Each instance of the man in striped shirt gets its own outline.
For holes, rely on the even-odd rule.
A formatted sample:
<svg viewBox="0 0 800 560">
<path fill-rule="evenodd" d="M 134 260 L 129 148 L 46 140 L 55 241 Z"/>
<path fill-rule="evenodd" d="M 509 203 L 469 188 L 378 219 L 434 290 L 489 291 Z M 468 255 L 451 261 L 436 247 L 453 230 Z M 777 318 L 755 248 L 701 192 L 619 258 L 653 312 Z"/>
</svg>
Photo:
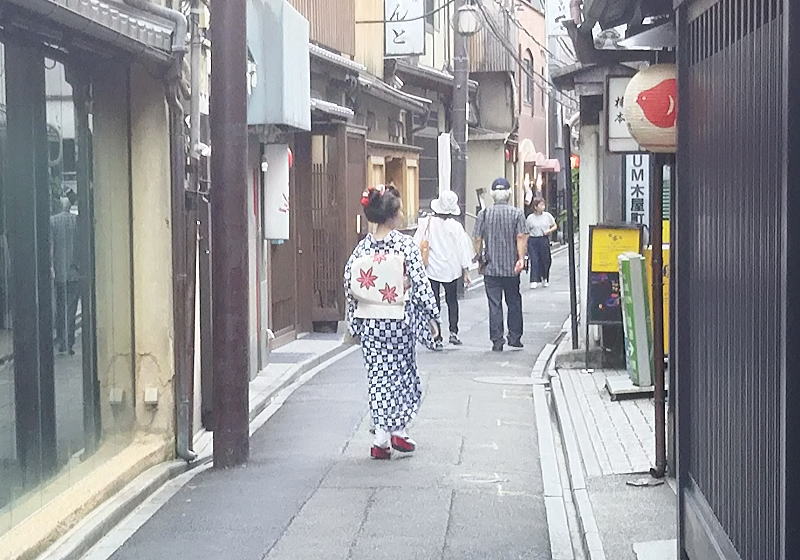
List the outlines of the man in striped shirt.
<svg viewBox="0 0 800 560">
<path fill-rule="evenodd" d="M 77 307 L 80 299 L 80 274 L 76 252 L 77 246 L 78 224 L 78 216 L 71 212 L 71 202 L 69 198 L 65 197 L 61 199 L 62 211 L 50 217 L 51 235 L 51 254 L 56 296 L 56 342 L 59 352 L 68 352 L 74 354 L 73 348 L 75 341 Z"/>
<path fill-rule="evenodd" d="M 502 351 L 505 343 L 514 348 L 523 348 L 521 340 L 523 332 L 522 301 L 520 290 L 520 274 L 524 268 L 528 234 L 523 211 L 510 205 L 511 187 L 506 178 L 497 178 L 492 185 L 491 192 L 495 203 L 492 207 L 482 210 L 478 215 L 474 231 L 474 236 L 478 250 L 482 247 L 487 261 L 484 277 L 489 309 L 490 337 L 493 345 L 492 350 L 498 352 Z M 503 296 L 508 308 L 508 337 L 506 341 L 504 328 Z"/>
</svg>

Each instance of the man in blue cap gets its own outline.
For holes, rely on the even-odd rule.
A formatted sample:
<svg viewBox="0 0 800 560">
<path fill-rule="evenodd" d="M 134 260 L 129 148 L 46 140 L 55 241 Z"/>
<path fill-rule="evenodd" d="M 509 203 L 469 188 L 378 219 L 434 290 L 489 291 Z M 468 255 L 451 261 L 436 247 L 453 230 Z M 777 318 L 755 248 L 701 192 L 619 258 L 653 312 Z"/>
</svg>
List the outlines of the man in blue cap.
<svg viewBox="0 0 800 560">
<path fill-rule="evenodd" d="M 523 332 L 522 301 L 520 290 L 520 274 L 524 268 L 528 234 L 523 210 L 510 206 L 511 186 L 505 178 L 498 178 L 492 183 L 491 194 L 495 204 L 479 212 L 474 231 L 476 246 L 482 252 L 485 268 L 484 277 L 489 309 L 490 337 L 493 345 L 492 350 L 496 352 L 502 352 L 506 341 L 511 348 L 523 348 L 521 339 Z M 505 338 L 503 302 L 504 296 L 508 312 L 507 323 L 509 337 Z"/>
</svg>

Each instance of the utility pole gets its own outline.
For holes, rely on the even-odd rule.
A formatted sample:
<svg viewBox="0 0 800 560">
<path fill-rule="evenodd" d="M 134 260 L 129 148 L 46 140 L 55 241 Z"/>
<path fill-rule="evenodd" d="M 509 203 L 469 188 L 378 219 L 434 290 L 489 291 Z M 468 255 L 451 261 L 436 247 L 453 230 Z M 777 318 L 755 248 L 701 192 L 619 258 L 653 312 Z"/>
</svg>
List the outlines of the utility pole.
<svg viewBox="0 0 800 560">
<path fill-rule="evenodd" d="M 249 457 L 248 292 L 248 262 L 246 184 L 247 143 L 246 42 L 246 0 L 225 0 L 211 3 L 213 52 L 213 66 L 211 80 L 211 166 L 212 170 L 211 209 L 212 235 L 212 289 L 213 353 L 215 426 L 214 433 L 214 464 L 216 468 L 229 468 L 246 463 Z"/>
<path fill-rule="evenodd" d="M 467 43 L 469 37 L 460 31 L 458 23 L 456 21 L 454 37 L 454 57 L 453 61 L 454 75 L 454 87 L 452 101 L 452 135 L 455 146 L 455 151 L 452 165 L 451 190 L 458 195 L 461 212 L 460 219 L 463 225 L 465 219 L 466 207 L 467 157 L 467 109 L 469 85 L 469 63 Z M 454 0 L 454 14 L 459 17 L 459 10 L 466 5 L 466 0 Z"/>
</svg>

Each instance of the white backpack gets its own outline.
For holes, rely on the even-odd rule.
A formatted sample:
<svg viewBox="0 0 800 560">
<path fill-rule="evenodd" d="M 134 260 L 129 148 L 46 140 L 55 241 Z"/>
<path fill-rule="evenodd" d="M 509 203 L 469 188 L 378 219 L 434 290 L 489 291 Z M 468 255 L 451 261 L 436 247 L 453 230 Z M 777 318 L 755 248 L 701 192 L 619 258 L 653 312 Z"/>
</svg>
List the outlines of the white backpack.
<svg viewBox="0 0 800 560">
<path fill-rule="evenodd" d="M 404 319 L 406 294 L 405 289 L 405 260 L 403 255 L 383 252 L 378 252 L 357 257 L 352 264 L 350 286 L 350 290 L 357 302 L 355 317 L 365 319 Z"/>
</svg>

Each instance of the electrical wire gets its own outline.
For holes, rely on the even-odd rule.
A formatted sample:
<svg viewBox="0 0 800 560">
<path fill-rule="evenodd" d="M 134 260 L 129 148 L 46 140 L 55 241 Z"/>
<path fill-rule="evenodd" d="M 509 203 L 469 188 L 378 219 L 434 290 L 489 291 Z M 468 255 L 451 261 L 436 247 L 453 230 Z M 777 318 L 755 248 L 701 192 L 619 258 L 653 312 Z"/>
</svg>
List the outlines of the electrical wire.
<svg viewBox="0 0 800 560">
<path fill-rule="evenodd" d="M 577 104 L 579 100 L 560 90 L 549 80 L 543 76 L 529 70 L 512 45 L 508 41 L 507 37 L 502 32 L 498 30 L 494 21 L 491 16 L 487 13 L 485 7 L 479 2 L 476 4 L 483 15 L 488 28 L 504 48 L 518 64 L 522 72 L 534 79 L 535 86 L 543 93 L 549 96 L 552 100 L 566 108 L 574 108 L 564 103 L 554 95 L 552 90 L 556 91 L 563 97 Z M 535 80 L 540 80 L 546 83 L 549 87 L 543 86 Z"/>
<path fill-rule="evenodd" d="M 447 2 L 435 9 L 413 18 L 397 20 L 358 20 L 354 22 L 357 24 L 376 24 L 399 23 L 406 23 L 425 19 L 443 10 L 455 2 L 455 0 L 448 0 Z"/>
</svg>

